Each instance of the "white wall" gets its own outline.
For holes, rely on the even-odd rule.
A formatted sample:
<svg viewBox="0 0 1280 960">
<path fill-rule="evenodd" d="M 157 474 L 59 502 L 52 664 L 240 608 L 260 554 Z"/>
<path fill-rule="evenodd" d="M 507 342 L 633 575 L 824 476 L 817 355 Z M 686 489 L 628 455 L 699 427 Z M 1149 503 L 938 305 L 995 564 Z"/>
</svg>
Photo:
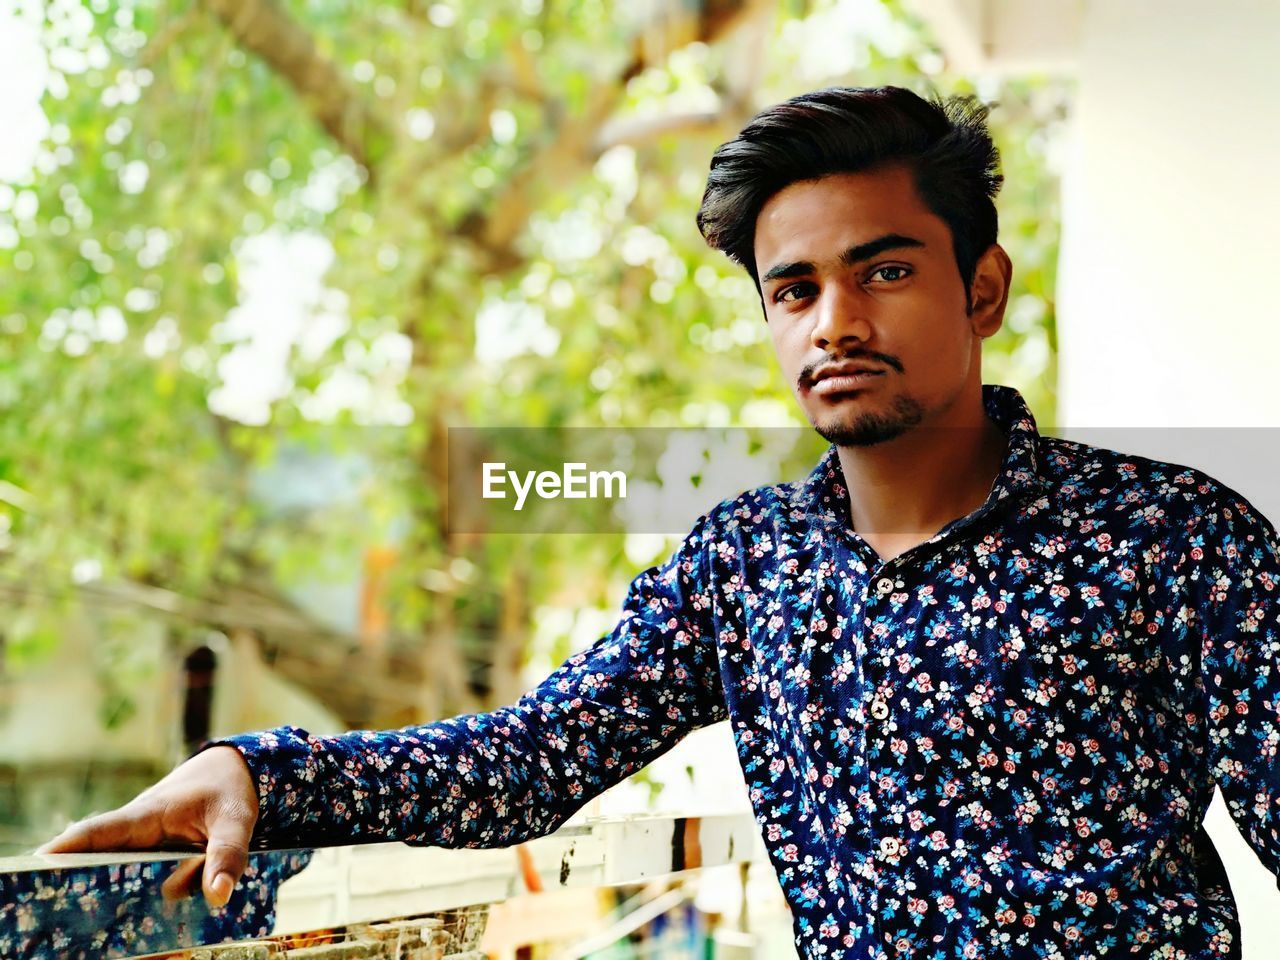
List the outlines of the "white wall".
<svg viewBox="0 0 1280 960">
<path fill-rule="evenodd" d="M 228 638 L 216 641 L 215 652 L 219 662 L 212 707 L 210 738 L 266 729 L 291 723 L 319 736 L 340 733 L 347 728 L 337 715 L 306 690 L 277 673 L 264 662 L 256 640 L 248 631 L 232 631 Z"/>
<path fill-rule="evenodd" d="M 103 759 L 166 766 L 182 759 L 183 676 L 180 656 L 169 637 L 170 627 L 160 619 L 141 614 L 129 621 L 103 622 L 81 613 L 54 620 L 61 642 L 56 652 L 0 687 L 0 762 L 21 766 L 61 763 L 75 765 Z M 316 733 L 335 733 L 345 728 L 340 718 L 306 691 L 273 671 L 262 659 L 255 640 L 244 634 L 228 639 L 210 635 L 218 660 L 209 736 L 214 737 L 294 723 Z M 133 703 L 134 712 L 111 730 L 99 718 L 107 692 L 101 676 L 101 649 L 107 634 L 127 629 L 131 669 L 117 680 Z"/>
<path fill-rule="evenodd" d="M 1231 0 L 1210 5 L 1183 0 L 1090 1 L 1082 24 L 1073 151 L 1064 186 L 1063 244 L 1059 278 L 1061 421 L 1084 440 L 1197 466 L 1238 489 L 1275 522 L 1280 516 L 1280 429 L 1212 430 L 1202 428 L 1280 428 L 1280 32 L 1280 4 Z M 1217 795 L 1205 823 L 1226 864 L 1241 914 L 1245 960 L 1271 960 L 1280 936 L 1280 896 L 1276 879 L 1257 862 Z M 1108 432 L 1110 426 L 1173 428 Z"/>
<path fill-rule="evenodd" d="M 81 612 L 55 621 L 59 639 L 58 649 L 0 687 L 4 708 L 0 713 L 0 762 L 23 767 L 48 764 L 88 764 L 94 760 L 159 764 L 169 762 L 180 748 L 180 697 L 177 665 L 164 655 L 167 641 L 163 622 L 139 617 L 129 623 L 131 669 L 126 676 L 131 683 L 126 691 L 133 703 L 134 713 L 110 730 L 105 727 L 100 716 L 107 692 L 100 677 L 102 624 Z"/>
<path fill-rule="evenodd" d="M 1095 0 L 1087 6 L 1080 46 L 1074 151 L 1064 182 L 1064 217 L 1059 288 L 1063 422 L 1072 425 L 1280 426 L 1280 191 L 1280 5 L 1260 0 L 1228 0 L 1210 5 L 1183 0 L 1112 3 Z"/>
</svg>

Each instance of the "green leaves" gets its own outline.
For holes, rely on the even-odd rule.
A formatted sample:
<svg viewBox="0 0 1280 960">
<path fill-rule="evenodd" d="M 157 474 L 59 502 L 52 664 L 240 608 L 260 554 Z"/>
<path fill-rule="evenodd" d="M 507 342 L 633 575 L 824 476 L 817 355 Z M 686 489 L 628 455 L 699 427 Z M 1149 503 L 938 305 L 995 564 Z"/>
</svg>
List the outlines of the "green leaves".
<svg viewBox="0 0 1280 960">
<path fill-rule="evenodd" d="M 619 546 L 565 536 L 506 546 L 445 538 L 441 441 L 449 425 L 699 425 L 761 417 L 801 419 L 775 368 L 755 289 L 742 270 L 706 248 L 693 222 L 711 153 L 745 117 L 654 133 L 669 116 L 714 109 L 726 89 L 759 106 L 820 85 L 848 82 L 962 89 L 965 79 L 937 73 L 937 52 L 910 22 L 888 16 L 874 36 L 846 21 L 836 3 L 790 4 L 764 25 L 766 55 L 754 73 L 718 48 L 720 25 L 659 19 L 642 27 L 583 4 L 282 3 L 292 28 L 249 41 L 221 14 L 177 0 L 97 3 L 88 19 L 51 12 L 44 25 L 44 47 L 58 63 L 41 103 L 51 126 L 32 173 L 0 191 L 0 480 L 31 494 L 29 510 L 0 495 L 0 575 L 66 585 L 77 562 L 92 559 L 105 579 L 131 577 L 200 597 L 226 583 L 252 582 L 277 593 L 310 582 L 363 581 L 363 549 L 393 545 L 398 556 L 378 595 L 404 650 L 445 629 L 495 643 L 512 582 L 522 583 L 518 620 L 543 603 L 602 603 L 635 570 Z M 1006 330 L 986 345 L 987 378 L 1017 385 L 1046 422 L 1052 421 L 1057 194 L 1048 155 L 1062 119 L 1065 92 L 1055 80 L 1005 81 L 993 119 L 1006 162 L 1001 235 L 1017 266 Z M 304 510 L 270 510 L 253 485 L 286 452 L 300 447 L 369 464 L 368 476 Z M 219 400 L 257 390 L 269 399 L 240 421 Z M 328 267 L 313 271 L 290 243 L 304 236 L 328 250 Z M 605 150 L 603 133 L 639 120 L 647 131 Z M 48 650 L 52 636 L 32 627 L 10 652 Z M 376 117 L 378 126 L 342 132 L 333 117 Z M 466 582 L 421 571 L 449 571 L 460 560 L 477 571 Z M 316 55 L 343 81 L 316 89 Z M 613 110 L 593 127 L 585 111 L 601 104 Z M 819 56 L 815 42 L 851 37 Z M 368 147 L 357 164 L 347 133 Z M 707 33 L 709 47 L 684 42 Z"/>
</svg>

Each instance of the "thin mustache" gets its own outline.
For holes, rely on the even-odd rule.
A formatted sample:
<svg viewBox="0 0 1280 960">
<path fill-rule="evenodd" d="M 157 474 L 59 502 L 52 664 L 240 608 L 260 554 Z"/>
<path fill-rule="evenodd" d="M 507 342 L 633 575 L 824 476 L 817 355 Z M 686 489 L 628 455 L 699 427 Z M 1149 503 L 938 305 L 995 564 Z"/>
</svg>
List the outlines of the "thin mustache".
<svg viewBox="0 0 1280 960">
<path fill-rule="evenodd" d="M 854 355 L 844 356 L 813 363 L 805 366 L 798 376 L 798 381 L 802 386 L 813 384 L 813 378 L 820 369 L 838 363 L 862 361 L 878 361 L 900 373 L 903 372 L 902 364 L 895 358 L 888 355 L 876 353 L 862 353 Z"/>
</svg>

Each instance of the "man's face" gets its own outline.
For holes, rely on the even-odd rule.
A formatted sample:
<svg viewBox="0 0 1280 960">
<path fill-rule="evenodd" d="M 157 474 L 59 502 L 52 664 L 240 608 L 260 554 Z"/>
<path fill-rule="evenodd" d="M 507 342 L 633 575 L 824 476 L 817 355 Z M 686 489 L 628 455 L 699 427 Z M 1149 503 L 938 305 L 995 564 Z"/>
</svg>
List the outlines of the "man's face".
<svg viewBox="0 0 1280 960">
<path fill-rule="evenodd" d="M 897 165 L 872 172 L 834 175 L 789 185 L 766 201 L 757 219 L 754 248 L 767 319 L 782 370 L 819 435 L 844 447 L 887 441 L 949 407 L 967 384 L 979 381 L 980 338 L 994 332 L 987 314 L 967 316 L 964 290 L 947 225 L 923 204 L 908 170 Z"/>
</svg>

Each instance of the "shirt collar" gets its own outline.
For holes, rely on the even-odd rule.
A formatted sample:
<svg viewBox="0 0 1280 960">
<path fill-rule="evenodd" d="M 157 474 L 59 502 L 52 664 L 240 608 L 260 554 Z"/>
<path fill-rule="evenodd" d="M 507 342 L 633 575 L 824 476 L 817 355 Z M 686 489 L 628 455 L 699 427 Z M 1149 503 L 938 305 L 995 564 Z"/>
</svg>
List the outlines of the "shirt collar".
<svg viewBox="0 0 1280 960">
<path fill-rule="evenodd" d="M 939 535 L 959 524 L 977 518 L 1008 498 L 1023 499 L 1034 498 L 1046 492 L 1050 481 L 1042 474 L 1039 452 L 1039 434 L 1034 417 L 1020 393 L 1014 388 L 1001 385 L 987 384 L 982 386 L 982 399 L 987 416 L 1006 433 L 1007 441 L 1001 469 L 984 504 L 976 511 L 947 525 Z M 796 485 L 791 498 L 792 504 L 822 526 L 848 527 L 848 495 L 835 443 L 831 444 L 807 478 Z"/>
</svg>

